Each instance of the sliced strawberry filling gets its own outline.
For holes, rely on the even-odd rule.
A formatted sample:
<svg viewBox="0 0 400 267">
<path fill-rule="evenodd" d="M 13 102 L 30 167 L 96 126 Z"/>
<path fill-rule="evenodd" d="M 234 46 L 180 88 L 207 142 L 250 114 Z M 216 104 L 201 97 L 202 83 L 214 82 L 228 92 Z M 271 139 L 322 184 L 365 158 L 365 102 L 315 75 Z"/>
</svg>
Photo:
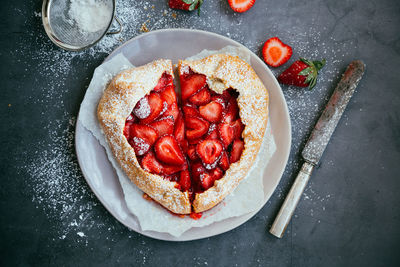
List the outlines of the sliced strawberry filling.
<svg viewBox="0 0 400 267">
<path fill-rule="evenodd" d="M 244 148 L 244 142 L 242 136 L 244 126 L 240 118 L 237 100 L 238 94 L 232 89 L 225 90 L 222 94 L 218 94 L 209 89 L 206 75 L 194 73 L 191 69 L 180 75 L 182 108 L 178 107 L 177 97 L 174 89 L 172 76 L 166 73 L 163 74 L 155 88 L 147 95 L 140 99 L 126 120 L 123 133 L 134 150 L 140 164 L 145 171 L 162 176 L 166 180 L 177 182 L 176 187 L 184 192 L 188 191 L 192 200 L 195 193 L 203 192 L 213 186 L 216 180 L 221 179 L 232 163 L 239 161 Z"/>
</svg>

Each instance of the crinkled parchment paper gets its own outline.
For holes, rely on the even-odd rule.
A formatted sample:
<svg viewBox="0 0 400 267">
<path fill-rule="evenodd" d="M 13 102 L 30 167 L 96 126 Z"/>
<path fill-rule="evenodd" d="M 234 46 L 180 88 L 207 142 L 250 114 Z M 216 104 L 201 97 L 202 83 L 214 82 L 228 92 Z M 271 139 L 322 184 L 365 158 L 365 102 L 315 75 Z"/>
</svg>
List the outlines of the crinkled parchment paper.
<svg viewBox="0 0 400 267">
<path fill-rule="evenodd" d="M 263 172 L 269 161 L 276 149 L 269 122 L 266 132 L 265 137 L 256 161 L 246 178 L 241 182 L 234 192 L 225 198 L 221 203 L 210 210 L 203 213 L 202 219 L 194 220 L 187 216 L 183 218 L 173 215 L 154 201 L 148 201 L 143 198 L 143 192 L 136 187 L 129 179 L 120 167 L 118 163 L 114 158 L 98 122 L 97 117 L 97 106 L 104 90 L 113 76 L 120 72 L 133 66 L 121 53 L 109 61 L 102 64 L 96 69 L 81 106 L 80 110 L 79 119 L 84 127 L 90 131 L 99 141 L 101 145 L 105 147 L 108 157 L 116 171 L 124 193 L 126 204 L 129 209 L 137 218 L 143 231 L 148 230 L 162 232 L 166 232 L 174 236 L 179 236 L 192 227 L 200 227 L 208 225 L 214 222 L 223 220 L 231 217 L 240 216 L 258 209 L 264 203 L 263 180 Z M 217 51 L 210 51 L 204 50 L 199 54 L 188 59 L 193 60 L 205 57 L 211 54 L 220 53 L 225 53 L 233 55 L 237 55 L 249 63 L 250 56 L 246 50 L 238 47 L 229 46 Z"/>
</svg>

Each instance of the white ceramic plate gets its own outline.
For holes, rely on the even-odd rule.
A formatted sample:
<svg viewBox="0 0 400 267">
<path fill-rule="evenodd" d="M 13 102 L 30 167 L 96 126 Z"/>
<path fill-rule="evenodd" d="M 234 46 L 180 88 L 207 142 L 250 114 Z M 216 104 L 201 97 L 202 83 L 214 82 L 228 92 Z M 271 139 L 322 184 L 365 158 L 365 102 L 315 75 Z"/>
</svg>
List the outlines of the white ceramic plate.
<svg viewBox="0 0 400 267">
<path fill-rule="evenodd" d="M 151 231 L 142 231 L 136 217 L 129 211 L 124 200 L 124 195 L 115 171 L 107 158 L 105 150 L 91 133 L 77 120 L 75 145 L 79 163 L 85 178 L 90 187 L 101 202 L 112 215 L 123 224 L 137 232 L 150 237 L 163 240 L 178 241 L 186 241 L 204 238 L 220 234 L 235 228 L 247 221 L 259 211 L 269 199 L 279 182 L 285 168 L 290 151 L 291 139 L 291 126 L 287 106 L 281 89 L 272 73 L 258 56 L 249 51 L 251 55 L 251 64 L 254 69 L 270 93 L 270 122 L 277 149 L 271 160 L 266 168 L 264 180 L 264 203 L 255 211 L 239 217 L 230 218 L 204 227 L 192 228 L 179 237 L 175 237 L 169 234 Z M 109 60 L 121 52 L 134 66 L 139 66 L 160 58 L 169 58 L 176 64 L 178 60 L 197 54 L 204 49 L 213 50 L 218 50 L 228 45 L 243 46 L 237 42 L 223 36 L 204 31 L 184 29 L 168 29 L 149 32 L 136 37 L 128 41 L 110 54 L 105 61 Z"/>
</svg>

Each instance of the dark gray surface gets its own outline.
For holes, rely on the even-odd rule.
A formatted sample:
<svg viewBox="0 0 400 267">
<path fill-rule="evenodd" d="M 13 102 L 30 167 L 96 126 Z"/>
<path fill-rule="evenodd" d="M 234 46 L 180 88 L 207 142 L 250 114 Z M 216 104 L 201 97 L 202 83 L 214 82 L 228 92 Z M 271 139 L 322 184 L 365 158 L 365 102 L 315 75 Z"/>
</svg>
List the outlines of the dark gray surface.
<svg viewBox="0 0 400 267">
<path fill-rule="evenodd" d="M 222 266 L 399 266 L 400 262 L 400 187 L 400 95 L 399 91 L 400 39 L 400 1 L 258 1 L 251 10 L 243 14 L 233 14 L 226 1 L 205 1 L 201 16 L 177 11 L 177 18 L 173 17 L 163 1 L 118 1 L 117 13 L 124 22 L 125 32 L 118 37 L 108 37 L 96 47 L 81 53 L 63 52 L 50 43 L 44 33 L 39 14 L 42 2 L 16 0 L 2 2 L 0 29 L 0 74 L 2 79 L 0 105 L 1 136 L 0 170 L 1 176 L 0 199 L 1 207 L 0 226 L 0 265 L 68 266 L 139 265 L 159 266 L 170 265 L 195 266 L 199 265 Z M 94 69 L 117 45 L 140 33 L 139 28 L 145 20 L 150 29 L 179 27 L 203 29 L 230 37 L 259 53 L 263 42 L 269 37 L 278 36 L 293 47 L 294 55 L 290 62 L 301 56 L 318 59 L 325 57 L 328 62 L 316 87 L 312 92 L 302 89 L 283 86 L 293 125 L 293 145 L 289 163 L 279 186 L 267 205 L 251 220 L 234 230 L 218 236 L 193 242 L 173 243 L 154 240 L 130 231 L 114 219 L 97 201 L 85 183 L 78 168 L 73 146 L 74 123 L 83 97 Z M 318 168 L 314 173 L 284 237 L 278 240 L 269 234 L 268 230 L 299 167 L 299 153 L 313 125 L 346 65 L 353 59 L 363 59 L 367 66 L 367 71 L 336 130 Z M 273 71 L 279 74 L 288 64 Z"/>
</svg>

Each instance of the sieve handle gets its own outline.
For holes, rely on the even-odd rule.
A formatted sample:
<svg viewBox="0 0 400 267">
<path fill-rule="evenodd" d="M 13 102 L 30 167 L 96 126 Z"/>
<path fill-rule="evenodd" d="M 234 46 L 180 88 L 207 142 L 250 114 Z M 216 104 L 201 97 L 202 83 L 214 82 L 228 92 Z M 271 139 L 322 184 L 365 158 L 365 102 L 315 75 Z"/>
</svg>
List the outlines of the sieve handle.
<svg viewBox="0 0 400 267">
<path fill-rule="evenodd" d="M 114 20 L 119 24 L 119 29 L 113 30 L 108 31 L 107 34 L 108 35 L 113 34 L 117 34 L 121 32 L 123 27 L 121 21 L 117 18 L 119 17 L 114 16 Z"/>
</svg>

